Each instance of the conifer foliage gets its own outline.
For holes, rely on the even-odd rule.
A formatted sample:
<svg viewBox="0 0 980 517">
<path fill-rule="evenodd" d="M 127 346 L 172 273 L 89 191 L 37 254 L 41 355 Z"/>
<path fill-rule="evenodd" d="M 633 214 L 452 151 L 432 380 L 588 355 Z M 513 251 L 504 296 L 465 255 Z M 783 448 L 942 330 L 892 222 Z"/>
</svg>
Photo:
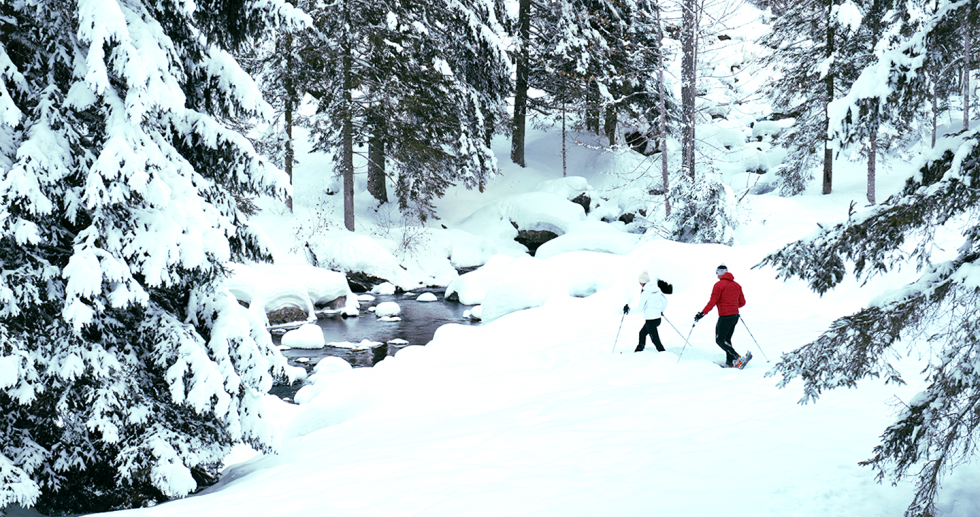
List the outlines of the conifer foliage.
<svg viewBox="0 0 980 517">
<path fill-rule="evenodd" d="M 284 23 L 301 24 L 305 17 L 283 1 L 167 2 L 101 0 L 37 0 L 0 4 L 0 404 L 0 508 L 19 503 L 47 513 L 84 512 L 135 506 L 188 494 L 208 478 L 233 443 L 246 441 L 264 449 L 274 443 L 273 428 L 262 420 L 260 398 L 288 368 L 258 321 L 251 321 L 225 286 L 225 262 L 267 257 L 260 240 L 247 224 L 247 197 L 258 193 L 283 195 L 286 176 L 259 157 L 246 139 L 228 127 L 232 118 L 243 120 L 270 112 L 254 84 L 228 53 L 251 35 Z"/>
<path fill-rule="evenodd" d="M 823 293 L 836 286 L 848 273 L 848 262 L 859 280 L 913 262 L 921 273 L 916 282 L 878 297 L 871 306 L 838 320 L 814 342 L 784 356 L 773 372 L 783 375 L 781 386 L 798 377 L 804 381 L 804 402 L 816 400 L 823 391 L 839 387 L 854 387 L 861 378 L 881 378 L 888 382 L 905 382 L 891 361 L 898 356 L 897 346 L 905 342 L 930 360 L 924 372 L 927 388 L 905 404 L 895 423 L 886 428 L 872 457 L 863 463 L 876 469 L 879 480 L 916 479 L 917 492 L 905 515 L 923 517 L 936 515 L 934 500 L 944 474 L 976 456 L 980 426 L 980 256 L 980 136 L 976 129 L 940 141 L 918 172 L 899 193 L 867 213 L 826 228 L 769 256 L 762 263 L 777 266 L 780 276 L 804 278 L 816 292 Z M 970 0 L 940 1 L 931 10 L 901 19 L 890 47 L 862 70 L 846 95 L 831 104 L 830 136 L 844 144 L 862 136 L 862 119 L 869 105 L 876 108 L 878 120 L 899 125 L 926 99 L 935 97 L 932 73 L 951 57 L 937 50 L 951 21 L 965 14 Z M 952 259 L 934 260 L 935 236 L 940 229 L 960 232 L 964 240 Z"/>
</svg>

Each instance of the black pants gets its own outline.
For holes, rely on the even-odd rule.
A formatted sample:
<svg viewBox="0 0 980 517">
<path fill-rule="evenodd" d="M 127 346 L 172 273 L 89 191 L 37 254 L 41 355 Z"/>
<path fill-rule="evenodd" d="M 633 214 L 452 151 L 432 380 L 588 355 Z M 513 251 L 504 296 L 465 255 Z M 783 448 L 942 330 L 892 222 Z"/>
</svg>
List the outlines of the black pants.
<svg viewBox="0 0 980 517">
<path fill-rule="evenodd" d="M 732 346 L 731 341 L 735 328 L 739 319 L 739 314 L 733 315 L 719 316 L 716 326 L 716 334 L 715 339 L 717 344 L 726 354 L 726 364 L 730 366 L 739 356 Z"/>
<path fill-rule="evenodd" d="M 635 351 L 636 352 L 644 351 L 647 336 L 649 335 L 657 350 L 661 352 L 665 351 L 660 340 L 657 328 L 661 322 L 661 318 L 650 320 L 646 320 L 639 333 L 639 343 Z"/>
</svg>

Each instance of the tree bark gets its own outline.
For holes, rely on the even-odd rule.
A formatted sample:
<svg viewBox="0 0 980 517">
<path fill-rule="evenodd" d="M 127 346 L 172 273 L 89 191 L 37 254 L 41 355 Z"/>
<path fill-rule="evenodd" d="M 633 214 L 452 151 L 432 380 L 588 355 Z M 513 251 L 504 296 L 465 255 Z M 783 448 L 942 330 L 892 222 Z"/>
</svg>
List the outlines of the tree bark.
<svg viewBox="0 0 980 517">
<path fill-rule="evenodd" d="M 519 0 L 518 37 L 520 47 L 516 61 L 516 77 L 511 156 L 512 161 L 522 167 L 526 167 L 525 158 L 525 144 L 528 79 L 529 71 L 528 67 L 530 38 L 530 18 L 531 0 Z"/>
<path fill-rule="evenodd" d="M 665 217 L 669 217 L 671 213 L 669 190 L 668 157 L 667 154 L 667 140 L 666 107 L 664 77 L 664 58 L 662 48 L 664 36 L 660 15 L 660 6 L 656 6 L 656 18 L 658 38 L 658 54 L 659 60 L 658 77 L 659 83 L 658 87 L 660 116 L 660 144 L 662 167 L 662 179 L 664 195 L 665 209 Z"/>
<path fill-rule="evenodd" d="M 682 171 L 693 179 L 695 178 L 695 155 L 694 148 L 695 144 L 696 88 L 696 16 L 697 4 L 696 0 L 685 0 L 683 8 L 681 36 L 681 42 L 683 50 L 682 65 Z"/>
<path fill-rule="evenodd" d="M 867 188 L 867 199 L 870 204 L 875 204 L 876 161 L 877 149 L 877 128 L 872 126 L 869 138 L 868 175 Z"/>
<path fill-rule="evenodd" d="M 601 100 L 597 84 L 594 80 L 590 80 L 587 87 L 585 103 L 585 115 L 586 129 L 591 131 L 596 134 L 600 134 L 600 109 L 599 107 Z"/>
<path fill-rule="evenodd" d="M 616 141 L 616 132 L 618 121 L 618 114 L 614 105 L 607 105 L 605 113 L 604 130 L 605 135 L 607 136 L 610 147 L 615 145 Z"/>
<path fill-rule="evenodd" d="M 968 131 L 971 115 L 971 83 L 970 79 L 972 43 L 970 20 L 971 16 L 971 5 L 968 1 L 966 5 L 966 13 L 963 19 L 963 84 L 963 129 Z"/>
<path fill-rule="evenodd" d="M 829 137 L 830 118 L 829 115 L 829 104 L 834 100 L 834 75 L 829 70 L 825 79 L 826 89 L 825 118 L 825 142 L 823 172 L 823 185 L 822 194 L 831 194 L 832 188 L 833 164 L 833 151 Z M 831 58 L 834 52 L 835 32 L 835 28 L 832 16 L 834 1 L 828 1 L 827 21 L 826 58 Z"/>
<path fill-rule="evenodd" d="M 344 109 L 341 134 L 342 146 L 341 168 L 343 177 L 344 223 L 346 229 L 353 232 L 355 228 L 354 221 L 354 196 L 353 143 L 352 74 L 353 61 L 352 56 L 352 42 L 349 33 L 345 39 L 345 47 L 342 62 Z M 345 2 L 345 27 L 350 28 L 349 3 Z"/>
<path fill-rule="evenodd" d="M 286 95 L 284 112 L 286 139 L 285 144 L 284 170 L 288 177 L 291 187 L 293 183 L 293 168 L 295 157 L 293 134 L 293 117 L 295 108 L 298 103 L 296 90 L 292 74 L 294 68 L 292 42 L 292 33 L 286 32 L 283 41 L 283 50 L 286 54 L 286 70 L 284 84 Z M 293 212 L 293 194 L 287 194 L 286 204 L 290 211 Z"/>
<path fill-rule="evenodd" d="M 369 140 L 367 189 L 371 195 L 381 203 L 386 203 L 388 200 L 386 185 L 386 161 L 385 140 L 384 136 L 376 134 Z"/>
</svg>

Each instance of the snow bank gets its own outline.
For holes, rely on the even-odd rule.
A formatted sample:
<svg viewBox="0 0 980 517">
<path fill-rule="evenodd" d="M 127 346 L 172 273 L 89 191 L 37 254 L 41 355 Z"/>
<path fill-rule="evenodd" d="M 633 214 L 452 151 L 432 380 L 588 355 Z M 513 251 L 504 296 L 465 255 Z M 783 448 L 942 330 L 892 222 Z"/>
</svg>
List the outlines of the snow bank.
<svg viewBox="0 0 980 517">
<path fill-rule="evenodd" d="M 250 311 L 261 312 L 261 317 L 265 319 L 267 313 L 287 307 L 297 307 L 307 312 L 309 320 L 315 320 L 314 308 L 316 304 L 331 302 L 341 297 L 345 297 L 344 313 L 357 314 L 359 310 L 359 303 L 350 289 L 345 276 L 340 273 L 311 266 L 295 264 L 271 266 L 266 264 L 248 265 L 231 263 L 227 265 L 231 272 L 227 285 L 232 294 L 240 301 L 248 303 Z"/>
<path fill-rule="evenodd" d="M 476 211 L 460 223 L 460 228 L 474 234 L 490 236 L 494 238 L 499 250 L 504 253 L 518 249 L 525 253 L 524 247 L 512 240 L 518 235 L 518 227 L 522 230 L 550 231 L 559 235 L 566 233 L 570 223 L 586 219 L 583 207 L 551 192 L 531 192 L 513 196 L 486 206 Z"/>
<path fill-rule="evenodd" d="M 317 349 L 325 347 L 325 340 L 322 329 L 318 326 L 314 324 L 305 324 L 298 328 L 290 331 L 283 335 L 281 339 L 282 345 L 292 348 L 309 349 Z"/>
</svg>

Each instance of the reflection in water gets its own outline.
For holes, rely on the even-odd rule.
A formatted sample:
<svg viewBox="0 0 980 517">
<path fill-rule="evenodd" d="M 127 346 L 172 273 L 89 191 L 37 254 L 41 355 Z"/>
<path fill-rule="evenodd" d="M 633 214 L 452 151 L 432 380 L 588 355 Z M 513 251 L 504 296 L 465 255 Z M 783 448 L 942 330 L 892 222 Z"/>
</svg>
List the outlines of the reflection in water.
<svg viewBox="0 0 980 517">
<path fill-rule="evenodd" d="M 373 295 L 375 300 L 361 303 L 360 317 L 346 319 L 337 315 L 319 319 L 316 324 L 322 329 L 327 346 L 321 349 L 292 349 L 282 351 L 292 364 L 310 368 L 321 358 L 327 356 L 342 357 L 356 367 L 371 366 L 388 355 L 392 355 L 399 349 L 409 345 L 425 345 L 431 340 L 436 328 L 448 323 L 470 324 L 469 320 L 463 318 L 463 313 L 472 307 L 444 299 L 443 292 L 433 292 L 439 300 L 434 302 L 419 302 L 415 300 L 420 291 L 401 295 Z M 400 322 L 380 321 L 368 308 L 387 301 L 397 302 L 401 309 Z M 353 350 L 349 348 L 329 346 L 329 343 L 359 343 L 364 340 L 381 343 L 379 347 L 369 350 Z M 275 345 L 280 345 L 281 336 L 273 334 Z M 393 340 L 401 340 L 408 343 L 385 345 Z"/>
</svg>

